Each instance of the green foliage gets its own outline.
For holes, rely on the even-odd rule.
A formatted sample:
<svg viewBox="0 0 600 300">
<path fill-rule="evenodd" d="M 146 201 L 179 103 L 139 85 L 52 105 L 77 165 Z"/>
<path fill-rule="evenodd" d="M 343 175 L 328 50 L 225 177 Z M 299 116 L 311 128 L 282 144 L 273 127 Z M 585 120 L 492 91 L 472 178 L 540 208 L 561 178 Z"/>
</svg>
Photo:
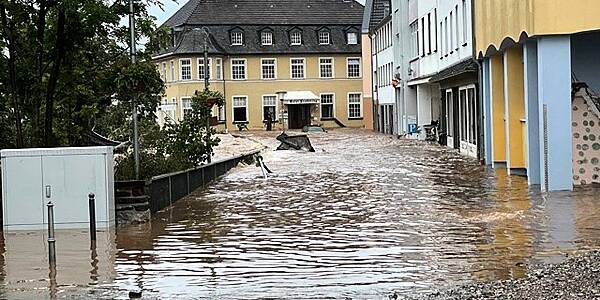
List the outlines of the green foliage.
<svg viewBox="0 0 600 300">
<path fill-rule="evenodd" d="M 146 46 L 136 53 L 138 64 L 132 65 L 129 61 L 129 33 L 128 24 L 120 21 L 127 18 L 129 7 L 127 0 L 108 1 L 100 0 L 0 0 L 0 125 L 10 129 L 11 134 L 0 133 L 0 147 L 68 146 L 81 144 L 81 132 L 91 129 L 116 100 L 130 103 L 135 93 L 142 111 L 148 114 L 159 104 L 158 96 L 165 86 L 149 56 L 168 41 L 165 29 L 158 30 L 154 19 L 148 12 L 149 5 L 162 5 L 160 0 L 135 0 L 137 40 L 149 40 Z"/>
<path fill-rule="evenodd" d="M 193 167 L 210 160 L 213 153 L 213 147 L 217 145 L 221 141 L 216 137 L 214 137 L 215 129 L 208 124 L 212 115 L 212 108 L 215 104 L 219 106 L 224 104 L 224 98 L 222 94 L 216 91 L 205 90 L 201 92 L 196 91 L 194 96 L 191 100 L 192 109 L 180 123 L 171 123 L 167 125 L 165 129 L 168 141 L 166 151 L 169 155 L 185 163 L 187 167 Z"/>
<path fill-rule="evenodd" d="M 154 114 L 140 115 L 139 127 L 140 135 L 140 179 L 148 179 L 154 176 L 175 172 L 195 167 L 207 161 L 212 155 L 214 146 L 219 143 L 219 139 L 214 136 L 216 130 L 208 125 L 207 121 L 211 117 L 212 105 L 224 105 L 224 98 L 222 94 L 215 91 L 205 90 L 201 92 L 196 92 L 192 100 L 192 109 L 181 122 L 167 124 L 164 128 L 160 128 L 154 119 Z M 119 103 L 111 106 L 99 123 L 102 127 L 96 128 L 100 132 L 107 132 L 112 139 L 125 140 L 129 137 L 131 122 L 129 104 L 125 103 Z M 129 180 L 135 178 L 133 153 L 130 144 L 123 154 L 117 155 L 117 164 L 115 170 L 117 180 Z"/>
</svg>

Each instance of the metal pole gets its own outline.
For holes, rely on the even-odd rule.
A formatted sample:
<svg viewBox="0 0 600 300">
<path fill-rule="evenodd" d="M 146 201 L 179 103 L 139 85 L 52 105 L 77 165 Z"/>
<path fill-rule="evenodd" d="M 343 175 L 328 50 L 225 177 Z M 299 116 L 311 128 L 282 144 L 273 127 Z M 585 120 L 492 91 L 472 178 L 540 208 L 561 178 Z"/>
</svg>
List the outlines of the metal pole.
<svg viewBox="0 0 600 300">
<path fill-rule="evenodd" d="M 208 40 L 208 33 L 205 28 L 204 31 L 205 35 L 204 54 L 204 85 L 205 91 L 209 89 L 209 77 L 208 56 L 208 46 L 207 48 Z M 209 141 L 210 123 L 210 115 L 207 119 L 206 126 L 206 143 L 208 146 Z M 212 151 L 208 153 L 207 163 L 211 163 L 212 159 Z M 211 106 L 211 110 L 213 109 Z"/>
<path fill-rule="evenodd" d="M 132 105 L 133 131 L 134 156 L 135 164 L 135 171 L 136 179 L 139 179 L 140 170 L 139 151 L 138 123 L 137 116 L 137 101 L 135 93 L 132 98 Z M 133 0 L 129 0 L 130 15 L 129 20 L 130 24 L 130 53 L 131 63 L 134 64 L 136 63 L 136 50 L 135 27 L 134 5 Z"/>
<path fill-rule="evenodd" d="M 207 147 L 210 142 L 209 135 L 210 129 L 211 131 L 210 124 L 210 117 L 207 117 L 206 124 L 206 138 L 205 140 Z M 210 149 L 207 158 L 207 163 L 209 163 L 209 165 L 212 161 L 212 149 L 208 148 Z"/>
<path fill-rule="evenodd" d="M 95 201 L 95 195 L 91 192 L 88 197 L 89 197 L 89 211 L 90 233 L 91 247 L 93 250 L 96 246 L 96 222 Z"/>
<path fill-rule="evenodd" d="M 208 90 L 209 88 L 210 83 L 209 82 L 209 75 L 208 56 L 208 51 L 207 44 L 208 40 L 209 39 L 205 38 L 204 55 L 204 86 L 205 90 Z"/>
<path fill-rule="evenodd" d="M 56 251 L 55 244 L 56 242 L 55 238 L 54 219 L 54 214 L 53 207 L 54 209 L 54 205 L 51 201 L 47 204 L 48 210 L 48 239 L 49 257 L 49 261 L 51 268 L 56 266 Z"/>
<path fill-rule="evenodd" d="M 225 130 L 225 134 L 228 134 L 227 114 L 227 101 L 226 84 L 225 67 L 224 69 L 225 62 L 228 58 L 229 57 L 224 57 L 222 58 L 221 69 L 221 75 L 223 82 L 223 93 L 225 100 L 223 105 L 224 115 L 224 119 L 225 123 L 224 124 Z"/>
</svg>

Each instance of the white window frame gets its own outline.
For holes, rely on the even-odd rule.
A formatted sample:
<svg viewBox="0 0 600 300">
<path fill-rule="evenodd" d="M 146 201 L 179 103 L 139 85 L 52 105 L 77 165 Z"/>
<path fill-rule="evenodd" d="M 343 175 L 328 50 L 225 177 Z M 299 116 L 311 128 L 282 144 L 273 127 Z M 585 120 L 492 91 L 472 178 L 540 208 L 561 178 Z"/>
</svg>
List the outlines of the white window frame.
<svg viewBox="0 0 600 300">
<path fill-rule="evenodd" d="M 477 118 L 477 98 L 476 87 L 473 83 L 468 85 L 459 87 L 458 103 L 459 109 L 458 116 L 459 114 L 459 126 L 460 134 L 459 141 L 472 145 L 477 145 L 477 138 L 478 132 L 476 116 Z M 465 104 L 467 109 L 463 117 L 463 110 L 465 109 L 461 100 L 461 93 L 463 90 L 465 93 Z M 475 105 L 475 116 L 471 116 L 471 104 Z M 473 99 L 473 103 L 470 103 L 469 98 L 469 91 L 472 91 Z M 472 144 L 471 140 L 476 141 Z M 462 137 L 464 133 L 466 136 Z M 465 120 L 462 120 L 464 116 Z M 467 140 L 463 140 L 464 137 Z M 470 129 L 473 128 L 473 131 Z"/>
<path fill-rule="evenodd" d="M 261 45 L 266 46 L 273 45 L 273 32 L 264 30 L 266 31 L 261 31 Z"/>
<path fill-rule="evenodd" d="M 226 120 L 225 111 L 225 106 L 223 105 L 219 106 L 218 105 L 217 112 L 218 110 L 218 115 L 217 117 L 219 122 L 222 122 Z"/>
<path fill-rule="evenodd" d="M 460 35 L 459 16 L 459 7 L 457 3 L 455 6 L 455 25 L 456 37 L 455 50 L 457 51 L 459 50 L 460 40 Z M 463 38 L 464 40 L 464 37 Z"/>
<path fill-rule="evenodd" d="M 445 38 L 444 31 L 444 22 L 442 21 L 440 21 L 439 28 L 438 33 L 439 31 L 439 43 L 440 50 L 439 54 L 441 60 L 442 58 L 443 60 L 445 51 L 444 38 Z"/>
<path fill-rule="evenodd" d="M 449 48 L 449 44 L 448 25 L 448 17 L 445 17 L 444 20 L 444 41 L 445 49 L 444 56 L 448 56 L 450 47 Z"/>
<path fill-rule="evenodd" d="M 164 104 L 169 105 L 169 104 L 173 104 L 175 105 L 175 109 L 169 109 L 163 110 L 164 115 L 163 117 L 163 121 L 164 123 L 171 122 L 176 122 L 177 120 L 176 112 L 177 110 L 177 98 L 173 97 L 171 101 L 173 102 L 169 102 L 167 97 L 164 100 Z"/>
<path fill-rule="evenodd" d="M 418 18 L 417 20 L 410 24 L 409 26 L 410 40 L 411 38 L 410 45 L 410 60 L 415 59 L 419 57 L 419 47 L 420 49 L 418 35 L 419 37 L 419 23 Z"/>
<path fill-rule="evenodd" d="M 233 46 L 239 46 L 243 45 L 244 38 L 244 34 L 243 32 L 238 30 L 235 30 L 230 32 L 230 38 L 232 47 Z"/>
<path fill-rule="evenodd" d="M 204 63 L 203 62 L 204 58 L 202 57 L 201 57 L 197 59 L 198 80 L 204 80 L 204 77 L 201 77 L 200 74 L 200 66 L 204 67 Z M 211 71 L 212 71 L 212 58 L 208 58 L 208 70 L 209 80 L 213 80 L 212 75 L 213 75 Z M 200 62 L 202 59 L 202 63 Z"/>
<path fill-rule="evenodd" d="M 233 95 L 231 99 L 232 99 L 232 122 L 236 123 L 237 122 L 249 122 L 249 107 L 248 109 L 249 104 L 249 100 L 247 95 Z M 235 108 L 241 107 L 243 106 L 236 106 L 235 103 L 235 98 L 245 98 L 246 102 L 245 100 L 246 115 L 246 121 L 236 121 L 235 118 Z"/>
<path fill-rule="evenodd" d="M 297 80 L 307 79 L 306 78 L 306 59 L 304 58 L 293 57 L 295 58 L 290 58 L 290 79 Z M 294 78 L 293 75 L 293 66 L 292 61 L 295 60 L 302 60 L 302 65 L 303 73 L 301 78 Z"/>
<path fill-rule="evenodd" d="M 232 58 L 230 61 L 231 80 L 238 81 L 239 81 L 247 80 L 248 74 L 247 76 L 248 71 L 247 64 L 247 59 L 245 58 Z M 238 60 L 240 61 L 244 61 L 244 78 L 240 79 L 238 79 L 234 78 L 234 74 L 233 70 L 234 66 L 233 62 Z"/>
<path fill-rule="evenodd" d="M 332 119 L 336 118 L 336 111 L 335 107 L 336 101 L 336 97 L 335 93 L 331 92 L 328 92 L 324 93 L 320 93 L 319 96 L 319 102 L 320 116 L 319 116 L 321 120 L 325 120 Z M 332 103 L 331 105 L 333 106 L 332 113 L 332 117 L 330 118 L 324 118 L 323 116 L 323 112 L 322 105 L 323 107 L 322 100 L 322 96 L 324 95 L 331 95 L 332 97 Z"/>
<path fill-rule="evenodd" d="M 468 18 L 470 14 L 471 13 L 467 11 L 469 10 L 467 3 L 467 0 L 462 0 L 462 9 L 463 19 L 462 17 L 463 27 L 463 46 L 465 46 L 469 43 L 468 36 L 468 24 L 469 26 Z"/>
<path fill-rule="evenodd" d="M 334 58 L 332 57 L 319 57 L 319 63 L 318 61 L 319 67 L 319 78 L 322 79 L 331 79 L 335 78 L 335 67 Z M 329 77 L 323 77 L 322 71 L 321 67 L 326 65 L 330 64 L 331 66 L 331 76 Z M 332 61 L 329 63 L 323 63 L 322 60 L 326 60 L 328 59 Z"/>
<path fill-rule="evenodd" d="M 192 102 L 192 97 L 190 96 L 182 96 L 184 97 L 180 97 L 181 105 L 181 119 L 184 119 L 186 114 L 185 115 L 186 111 L 187 110 L 191 111 L 192 109 L 192 105 L 191 100 Z M 185 104 L 185 100 L 189 100 L 189 106 L 186 106 Z"/>
<path fill-rule="evenodd" d="M 216 80 L 222 80 L 223 78 L 223 62 L 222 58 L 215 58 L 215 67 L 216 77 L 215 75 Z"/>
<path fill-rule="evenodd" d="M 264 117 L 265 99 L 265 97 L 274 97 L 275 99 L 275 111 L 274 120 L 272 121 L 276 121 L 280 120 L 278 118 L 279 113 L 278 112 L 279 107 L 278 102 L 278 96 L 275 94 L 266 94 L 261 96 L 261 109 L 262 121 L 266 121 Z M 268 105 L 271 106 L 273 105 Z"/>
<path fill-rule="evenodd" d="M 275 58 L 261 58 L 261 65 L 260 70 L 261 76 L 261 80 L 276 80 L 277 78 L 277 59 Z M 272 78 L 265 78 L 264 75 L 263 67 L 264 65 L 264 61 L 267 61 L 265 60 L 270 60 L 274 61 L 274 77 Z"/>
<path fill-rule="evenodd" d="M 290 32 L 290 45 L 294 46 L 301 45 L 302 45 L 302 32 L 298 30 L 293 30 L 295 31 Z M 298 41 L 295 40 L 295 37 L 298 37 Z M 294 36 L 297 34 L 299 36 Z"/>
<path fill-rule="evenodd" d="M 447 136 L 453 138 L 454 138 L 454 110 L 453 101 L 454 93 L 452 89 L 447 89 L 445 90 L 446 120 L 446 126 Z M 452 146 L 453 149 L 454 145 L 449 145 L 447 146 Z"/>
<path fill-rule="evenodd" d="M 349 78 L 362 78 L 362 62 L 360 57 L 348 57 L 346 60 L 346 76 Z M 351 59 L 352 60 L 354 59 L 358 60 L 358 66 L 359 70 L 358 75 L 357 77 L 351 76 L 350 75 L 349 70 L 350 64 L 349 64 Z"/>
<path fill-rule="evenodd" d="M 347 93 L 347 116 L 349 120 L 359 119 L 363 118 L 363 97 L 361 92 L 351 92 Z M 350 95 L 359 95 L 359 99 L 360 111 L 359 116 L 350 116 Z"/>
<path fill-rule="evenodd" d="M 347 32 L 346 34 L 347 44 L 350 45 L 358 45 L 358 33 L 353 31 L 351 32 Z M 353 36 L 353 40 L 350 39 L 351 35 Z"/>
<path fill-rule="evenodd" d="M 166 62 L 162 62 L 162 77 L 163 81 L 167 82 L 167 64 Z"/>
<path fill-rule="evenodd" d="M 331 39 L 330 32 L 326 30 L 322 30 L 318 32 L 318 41 L 319 45 L 327 45 L 331 44 Z M 322 42 L 325 38 L 326 36 L 326 42 Z M 322 41 L 322 37 L 324 38 Z"/>
<path fill-rule="evenodd" d="M 450 13 L 449 18 L 449 26 L 450 35 L 449 33 L 450 40 L 449 45 L 450 43 L 450 54 L 453 54 L 454 50 L 454 40 L 455 42 L 454 35 L 454 18 L 453 13 L 454 15 L 453 9 Z"/>
<path fill-rule="evenodd" d="M 175 67 L 174 62 L 172 59 L 170 62 L 170 66 L 171 70 L 170 72 L 171 74 L 170 78 L 171 80 L 169 81 L 175 81 Z"/>
<path fill-rule="evenodd" d="M 193 75 L 192 60 L 191 58 L 181 58 L 180 60 L 179 58 L 180 80 L 183 81 L 188 81 L 193 79 Z M 184 61 L 189 61 L 189 71 L 190 75 L 188 79 L 184 79 L 183 76 L 183 69 L 184 67 L 182 62 Z"/>
</svg>

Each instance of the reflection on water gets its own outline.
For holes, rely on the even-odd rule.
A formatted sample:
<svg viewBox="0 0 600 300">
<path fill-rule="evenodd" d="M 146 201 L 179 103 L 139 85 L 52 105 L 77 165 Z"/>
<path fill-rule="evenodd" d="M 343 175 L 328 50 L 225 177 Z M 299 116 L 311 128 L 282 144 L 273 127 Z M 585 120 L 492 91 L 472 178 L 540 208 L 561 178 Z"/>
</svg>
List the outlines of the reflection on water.
<svg viewBox="0 0 600 300">
<path fill-rule="evenodd" d="M 358 131 L 338 131 L 310 136 L 317 153 L 285 151 L 265 153 L 265 161 L 276 174 L 267 180 L 261 179 L 260 170 L 253 166 L 235 169 L 206 190 L 200 190 L 157 217 L 149 224 L 118 229 L 116 248 L 109 270 L 99 268 L 104 260 L 96 260 L 94 275 L 110 279 L 106 284 L 88 275 L 88 282 L 98 283 L 92 288 L 62 286 L 65 294 L 126 298 L 126 291 L 140 289 L 147 296 L 159 298 L 240 299 L 292 298 L 297 299 L 386 299 L 391 292 L 424 291 L 434 287 L 474 280 L 492 280 L 523 276 L 528 264 L 557 261 L 563 258 L 563 253 L 598 247 L 600 240 L 600 205 L 593 189 L 547 195 L 529 189 L 525 178 L 508 176 L 504 171 L 491 171 L 479 166 L 477 162 L 436 146 Z M 7 238 L 0 274 L 8 291 L 21 288 L 18 281 L 11 279 L 11 247 Z M 59 277 L 72 266 L 59 265 L 57 284 L 69 284 L 72 279 Z M 252 138 L 275 145 L 272 138 L 264 134 L 253 134 Z M 18 278 L 46 279 L 25 273 Z"/>
</svg>

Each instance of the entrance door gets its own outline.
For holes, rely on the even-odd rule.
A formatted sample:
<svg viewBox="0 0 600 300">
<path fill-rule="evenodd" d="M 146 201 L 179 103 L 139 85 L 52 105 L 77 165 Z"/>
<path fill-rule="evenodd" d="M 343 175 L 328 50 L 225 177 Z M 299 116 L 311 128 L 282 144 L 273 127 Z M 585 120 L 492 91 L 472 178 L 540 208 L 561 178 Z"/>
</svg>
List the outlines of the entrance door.
<svg viewBox="0 0 600 300">
<path fill-rule="evenodd" d="M 311 105 L 307 105 L 303 104 L 304 105 L 288 105 L 289 125 L 289 129 L 302 129 L 305 125 L 310 125 L 311 121 L 311 116 L 310 111 Z"/>
<path fill-rule="evenodd" d="M 460 127 L 460 152 L 472 157 L 477 157 L 477 120 L 476 111 L 475 86 L 469 86 L 460 89 L 459 95 Z"/>
</svg>

